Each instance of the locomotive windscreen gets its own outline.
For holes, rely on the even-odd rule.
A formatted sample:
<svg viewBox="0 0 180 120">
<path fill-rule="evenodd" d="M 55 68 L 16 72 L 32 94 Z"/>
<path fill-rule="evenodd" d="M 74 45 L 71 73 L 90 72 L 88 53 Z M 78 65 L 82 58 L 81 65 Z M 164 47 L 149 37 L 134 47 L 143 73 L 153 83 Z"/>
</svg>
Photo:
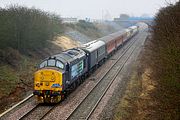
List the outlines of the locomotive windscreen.
<svg viewBox="0 0 180 120">
<path fill-rule="evenodd" d="M 49 67 L 57 67 L 61 69 L 64 69 L 64 65 L 61 61 L 53 59 L 48 59 L 50 60 L 43 61 L 39 66 L 40 68 Z"/>
</svg>

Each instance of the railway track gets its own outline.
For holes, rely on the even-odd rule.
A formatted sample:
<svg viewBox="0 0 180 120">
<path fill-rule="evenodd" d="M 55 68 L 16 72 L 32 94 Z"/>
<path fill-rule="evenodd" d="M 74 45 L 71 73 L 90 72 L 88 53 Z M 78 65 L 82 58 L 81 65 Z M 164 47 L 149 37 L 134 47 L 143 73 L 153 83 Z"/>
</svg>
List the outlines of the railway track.
<svg viewBox="0 0 180 120">
<path fill-rule="evenodd" d="M 43 119 L 44 115 L 45 117 L 47 113 L 51 112 L 51 110 L 55 108 L 57 105 L 58 104 L 53 105 L 49 105 L 37 104 L 37 106 L 36 106 L 25 114 L 19 118 L 19 120 L 34 119 L 39 119 L 37 120 Z"/>
<path fill-rule="evenodd" d="M 132 54 L 136 48 L 136 46 L 132 48 L 129 52 L 131 53 L 127 56 L 126 54 L 131 47 L 136 41 L 133 41 L 129 47 L 126 50 L 116 61 L 111 67 L 104 75 L 90 92 L 86 96 L 78 105 L 68 117 L 67 120 L 76 120 L 83 119 L 87 120 L 91 115 L 96 108 L 99 103 L 111 85 L 116 78 L 117 76 L 121 71 L 124 65 L 125 65 L 129 58 Z M 121 59 L 124 56 L 126 56 L 124 60 L 122 62 Z"/>
<path fill-rule="evenodd" d="M 10 108 L 2 113 L 0 114 L 0 118 L 4 116 L 19 106 L 30 100 L 33 96 L 33 94 L 31 94 L 24 99 Z"/>
</svg>

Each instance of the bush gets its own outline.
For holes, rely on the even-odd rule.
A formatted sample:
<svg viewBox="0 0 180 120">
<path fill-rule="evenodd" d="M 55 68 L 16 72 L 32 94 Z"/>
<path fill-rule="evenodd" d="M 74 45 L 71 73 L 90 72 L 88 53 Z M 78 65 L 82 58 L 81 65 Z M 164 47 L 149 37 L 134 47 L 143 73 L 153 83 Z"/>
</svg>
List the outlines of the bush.
<svg viewBox="0 0 180 120">
<path fill-rule="evenodd" d="M 153 109 L 153 110 L 157 111 L 151 114 L 151 117 L 155 115 L 157 119 L 168 119 L 179 120 L 179 116 L 180 94 L 179 95 L 180 87 L 180 11 L 180 2 L 178 2 L 174 5 L 170 5 L 164 8 L 162 8 L 156 16 L 154 22 L 154 24 L 152 28 L 152 39 L 151 37 L 149 41 L 147 41 L 148 45 L 147 44 L 148 48 L 145 51 L 145 57 L 144 61 L 147 66 L 151 68 L 153 73 L 152 72 L 151 79 L 154 80 L 157 84 L 153 92 L 151 95 L 151 97 L 155 102 L 156 103 Z"/>
<path fill-rule="evenodd" d="M 28 50 L 40 49 L 45 47 L 48 45 L 47 40 L 51 40 L 54 36 L 63 32 L 63 27 L 62 22 L 59 16 L 45 12 L 42 11 L 34 8 L 29 8 L 17 6 L 11 6 L 9 7 L 4 9 L 0 8 L 0 49 L 4 49 L 8 47 L 10 47 L 18 50 L 22 53 L 27 53 Z"/>
<path fill-rule="evenodd" d="M 170 82 L 168 82 L 171 87 L 180 87 L 180 85 L 178 81 L 180 80 L 180 35 L 180 2 L 179 2 L 175 5 L 171 5 L 165 8 L 161 9 L 159 13 L 156 16 L 155 20 L 155 24 L 153 27 L 153 39 L 151 40 L 152 60 L 153 65 L 152 65 L 154 69 L 156 77 L 157 77 L 162 80 L 164 80 L 164 82 L 168 81 Z"/>
</svg>

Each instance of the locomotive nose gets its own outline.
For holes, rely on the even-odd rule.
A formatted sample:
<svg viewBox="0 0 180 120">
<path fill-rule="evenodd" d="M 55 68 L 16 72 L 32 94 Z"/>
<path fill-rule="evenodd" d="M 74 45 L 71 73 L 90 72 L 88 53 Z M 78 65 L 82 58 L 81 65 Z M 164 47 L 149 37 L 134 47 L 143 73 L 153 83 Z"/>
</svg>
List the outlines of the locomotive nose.
<svg viewBox="0 0 180 120">
<path fill-rule="evenodd" d="M 37 90 L 49 90 L 58 91 L 62 91 L 62 73 L 58 71 L 50 69 L 42 69 L 40 70 L 35 73 L 34 82 L 34 89 Z"/>
</svg>

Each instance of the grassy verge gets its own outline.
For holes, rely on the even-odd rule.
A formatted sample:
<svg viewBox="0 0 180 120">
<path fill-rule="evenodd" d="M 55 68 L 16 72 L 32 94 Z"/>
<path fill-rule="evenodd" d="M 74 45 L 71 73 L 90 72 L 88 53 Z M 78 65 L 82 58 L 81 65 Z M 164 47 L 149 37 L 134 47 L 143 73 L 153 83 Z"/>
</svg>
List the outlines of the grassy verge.
<svg viewBox="0 0 180 120">
<path fill-rule="evenodd" d="M 11 91 L 15 88 L 16 84 L 17 83 L 19 82 L 18 77 L 18 75 L 13 73 L 17 72 L 13 70 L 10 66 L 6 65 L 2 65 L 1 67 L 0 65 L 0 76 L 1 82 L 0 80 L 1 85 L 0 90 L 0 96 L 2 96 L 10 94 Z"/>
<path fill-rule="evenodd" d="M 133 115 L 137 113 L 136 109 L 137 107 L 137 105 L 135 101 L 137 101 L 138 97 L 141 93 L 141 84 L 142 84 L 137 73 L 138 72 L 133 72 L 131 76 L 132 76 L 129 83 L 128 84 L 124 95 L 121 100 L 117 106 L 115 110 L 114 119 L 115 120 L 126 120 L 124 119 L 128 120 L 131 119 Z"/>
<path fill-rule="evenodd" d="M 26 87 L 27 85 L 32 86 L 33 81 L 32 78 L 33 73 L 35 70 L 35 68 L 34 67 L 37 62 L 36 60 L 28 58 L 28 57 L 23 56 L 23 57 L 20 61 L 21 64 L 17 67 L 19 68 L 15 68 L 7 64 L 0 65 L 0 81 L 1 85 L 0 92 L 0 98 L 8 96 L 11 92 L 15 90 L 15 88 L 21 86 L 21 87 Z M 25 85 L 23 86 L 21 85 L 22 82 Z"/>
<path fill-rule="evenodd" d="M 1 64 L 0 67 L 0 85 L 1 83 L 0 92 L 0 104 L 1 110 L 0 108 L 0 113 L 4 111 L 4 110 L 8 108 L 15 103 L 16 103 L 21 100 L 25 98 L 24 97 L 31 93 L 32 93 L 33 86 L 33 74 L 35 70 L 35 67 L 34 67 L 38 60 L 32 59 L 22 55 L 18 65 L 15 67 L 8 64 Z"/>
</svg>

